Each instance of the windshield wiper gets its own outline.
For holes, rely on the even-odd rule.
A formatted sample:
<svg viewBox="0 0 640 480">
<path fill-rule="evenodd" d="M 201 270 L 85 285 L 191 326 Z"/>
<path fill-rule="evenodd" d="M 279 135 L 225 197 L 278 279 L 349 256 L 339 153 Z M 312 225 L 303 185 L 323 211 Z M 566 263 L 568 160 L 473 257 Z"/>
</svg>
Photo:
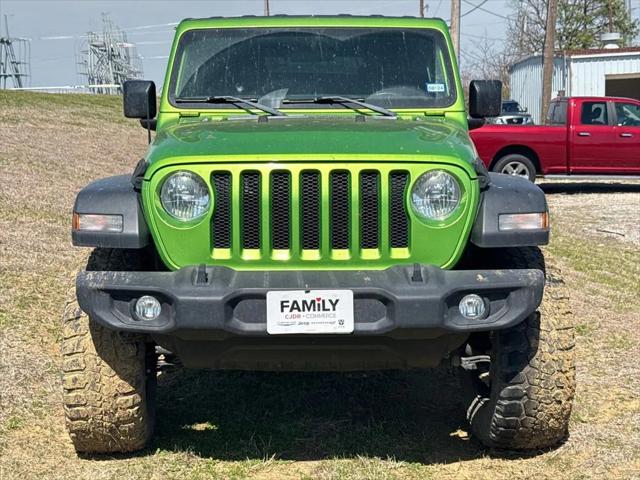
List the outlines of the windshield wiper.
<svg viewBox="0 0 640 480">
<path fill-rule="evenodd" d="M 334 103 L 339 104 L 357 111 L 359 110 L 356 106 L 367 109 L 388 117 L 397 117 L 396 113 L 379 106 L 371 104 L 355 99 L 339 96 L 324 96 L 313 99 L 313 103 L 322 104 L 332 104 Z"/>
<path fill-rule="evenodd" d="M 273 116 L 288 116 L 284 112 L 247 99 L 233 96 L 211 96 L 207 97 L 180 97 L 175 99 L 176 103 L 197 103 L 220 104 L 229 104 L 234 105 L 254 115 L 255 113 L 248 108 L 243 107 L 242 105 L 248 106 L 254 109 L 260 110 Z"/>
</svg>

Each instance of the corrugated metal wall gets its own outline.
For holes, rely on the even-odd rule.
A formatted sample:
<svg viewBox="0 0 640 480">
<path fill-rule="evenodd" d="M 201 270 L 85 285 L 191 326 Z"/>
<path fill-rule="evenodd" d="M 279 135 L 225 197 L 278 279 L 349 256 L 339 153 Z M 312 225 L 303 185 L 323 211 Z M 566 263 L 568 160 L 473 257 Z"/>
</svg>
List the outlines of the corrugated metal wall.
<svg viewBox="0 0 640 480">
<path fill-rule="evenodd" d="M 576 96 L 605 96 L 606 75 L 634 74 L 635 73 L 640 74 L 640 54 L 630 54 L 613 54 L 605 56 L 573 56 L 569 65 L 570 79 L 571 95 Z"/>
<path fill-rule="evenodd" d="M 605 96 L 606 75 L 633 74 L 640 74 L 640 53 L 611 53 L 611 54 L 581 55 L 570 57 L 555 57 L 554 62 L 554 73 L 552 89 L 552 98 L 556 97 L 559 90 L 564 90 L 567 96 Z M 542 61 L 542 56 L 532 56 L 515 63 L 510 70 L 511 98 L 517 101 L 531 113 L 535 123 L 541 123 Z"/>
<path fill-rule="evenodd" d="M 535 56 L 529 57 L 513 65 L 510 75 L 511 98 L 517 101 L 522 107 L 526 107 L 531 114 L 535 123 L 541 123 L 541 103 L 542 81 L 542 56 Z M 559 90 L 566 90 L 564 58 L 554 58 L 554 72 L 551 98 L 556 97 Z"/>
</svg>

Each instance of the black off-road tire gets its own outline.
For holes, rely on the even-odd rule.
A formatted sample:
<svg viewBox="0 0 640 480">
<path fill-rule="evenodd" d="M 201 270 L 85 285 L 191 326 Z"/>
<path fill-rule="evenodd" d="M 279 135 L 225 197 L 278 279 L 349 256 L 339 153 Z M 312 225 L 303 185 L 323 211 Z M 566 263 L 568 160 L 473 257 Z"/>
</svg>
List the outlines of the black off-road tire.
<svg viewBox="0 0 640 480">
<path fill-rule="evenodd" d="M 533 162 L 527 155 L 513 153 L 504 156 L 497 160 L 491 170 L 498 173 L 514 174 L 504 170 L 511 165 L 520 165 L 522 169 L 526 170 L 526 177 L 532 182 L 534 182 L 536 177 L 537 171 Z"/>
<path fill-rule="evenodd" d="M 67 429 L 77 452 L 96 453 L 132 452 L 144 448 L 153 433 L 155 412 L 156 360 L 154 348 L 141 336 L 110 330 L 91 320 L 78 306 L 74 286 L 70 290 L 63 316 L 62 365 L 63 402 Z M 140 267 L 142 259 L 132 252 L 121 250 L 95 249 L 89 260 L 86 270 L 132 270 Z"/>
<path fill-rule="evenodd" d="M 516 326 L 506 330 L 493 332 L 484 346 L 476 344 L 472 354 L 485 353 L 491 355 L 491 365 L 489 371 L 489 385 L 478 378 L 478 371 L 464 371 L 468 396 L 467 417 L 473 434 L 486 446 L 514 450 L 527 450 L 548 448 L 556 445 L 566 438 L 575 390 L 574 331 L 563 287 L 548 285 L 545 290 L 544 300 L 538 311 Z M 535 268 L 545 270 L 544 259 L 539 249 L 533 248 L 503 249 L 488 253 L 482 264 L 491 266 L 484 268 Z"/>
</svg>

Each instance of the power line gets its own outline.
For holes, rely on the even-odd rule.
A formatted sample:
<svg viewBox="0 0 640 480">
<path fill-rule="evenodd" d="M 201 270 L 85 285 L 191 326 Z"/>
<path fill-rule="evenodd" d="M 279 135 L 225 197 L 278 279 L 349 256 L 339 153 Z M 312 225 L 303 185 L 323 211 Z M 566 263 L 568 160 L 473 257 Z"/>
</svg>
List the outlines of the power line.
<svg viewBox="0 0 640 480">
<path fill-rule="evenodd" d="M 132 27 L 122 28 L 123 31 L 128 32 L 136 30 L 155 29 L 155 28 L 164 27 L 175 27 L 180 23 L 176 22 L 169 22 L 171 23 L 158 24 L 148 25 L 136 26 Z"/>
<path fill-rule="evenodd" d="M 472 23 L 465 23 L 465 27 L 487 26 L 496 25 L 500 25 L 504 22 L 496 20 L 498 21 L 492 22 Z"/>
<path fill-rule="evenodd" d="M 482 5 L 486 4 L 488 0 L 483 0 L 480 4 L 475 6 L 470 10 L 460 15 L 461 18 L 481 8 L 482 6 Z M 464 2 L 469 4 L 471 3 L 469 2 Z"/>
<path fill-rule="evenodd" d="M 497 41 L 505 41 L 506 39 L 507 38 L 503 38 L 489 37 L 485 35 L 477 35 L 465 33 L 461 33 L 462 36 L 467 37 L 484 40 L 484 39 L 488 40 Z"/>
<path fill-rule="evenodd" d="M 509 20 L 509 17 L 505 16 L 502 15 L 489 10 L 481 6 L 481 5 L 485 4 L 484 3 L 480 5 L 475 5 L 468 0 L 463 0 L 466 4 L 471 6 L 473 7 L 477 7 L 477 9 L 489 14 L 508 20 Z"/>
<path fill-rule="evenodd" d="M 49 36 L 37 37 L 37 40 L 71 40 L 86 39 L 87 35 L 86 33 L 74 33 L 72 34 L 62 34 Z M 147 31 L 131 31 L 120 29 L 123 32 L 128 32 L 128 36 L 137 36 L 154 35 L 169 34 L 174 31 L 171 29 L 166 29 Z"/>
</svg>

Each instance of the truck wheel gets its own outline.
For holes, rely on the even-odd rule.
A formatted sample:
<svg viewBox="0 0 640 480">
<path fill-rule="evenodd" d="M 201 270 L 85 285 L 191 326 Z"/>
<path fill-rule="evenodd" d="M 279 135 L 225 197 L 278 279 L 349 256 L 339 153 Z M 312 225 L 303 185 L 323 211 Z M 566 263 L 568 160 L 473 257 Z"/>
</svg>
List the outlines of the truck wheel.
<svg viewBox="0 0 640 480">
<path fill-rule="evenodd" d="M 506 330 L 493 332 L 483 338 L 471 338 L 465 352 L 466 356 L 489 355 L 490 365 L 478 362 L 476 370 L 464 370 L 465 384 L 468 397 L 467 417 L 473 434 L 486 446 L 517 450 L 526 450 L 552 447 L 566 438 L 575 389 L 574 334 L 568 310 L 561 295 L 555 295 L 551 286 L 545 290 L 545 300 L 550 296 L 557 297 L 543 303 L 538 311 L 516 326 Z M 538 247 L 500 250 L 490 255 L 497 261 L 490 268 L 538 268 L 544 270 L 544 260 Z"/>
<path fill-rule="evenodd" d="M 80 308 L 76 299 L 75 288 L 71 288 L 63 314 L 62 365 L 63 402 L 67 429 L 77 452 L 96 453 L 130 452 L 143 448 L 152 435 L 155 415 L 156 359 L 154 347 L 141 336 L 113 331 L 93 322 Z M 86 270 L 129 270 L 140 261 L 125 251 L 117 250 L 95 249 L 89 260 Z"/>
<path fill-rule="evenodd" d="M 500 173 L 518 176 L 525 178 L 533 182 L 536 176 L 536 169 L 531 159 L 524 155 L 520 154 L 509 154 L 502 157 L 493 165 L 492 171 Z"/>
</svg>

